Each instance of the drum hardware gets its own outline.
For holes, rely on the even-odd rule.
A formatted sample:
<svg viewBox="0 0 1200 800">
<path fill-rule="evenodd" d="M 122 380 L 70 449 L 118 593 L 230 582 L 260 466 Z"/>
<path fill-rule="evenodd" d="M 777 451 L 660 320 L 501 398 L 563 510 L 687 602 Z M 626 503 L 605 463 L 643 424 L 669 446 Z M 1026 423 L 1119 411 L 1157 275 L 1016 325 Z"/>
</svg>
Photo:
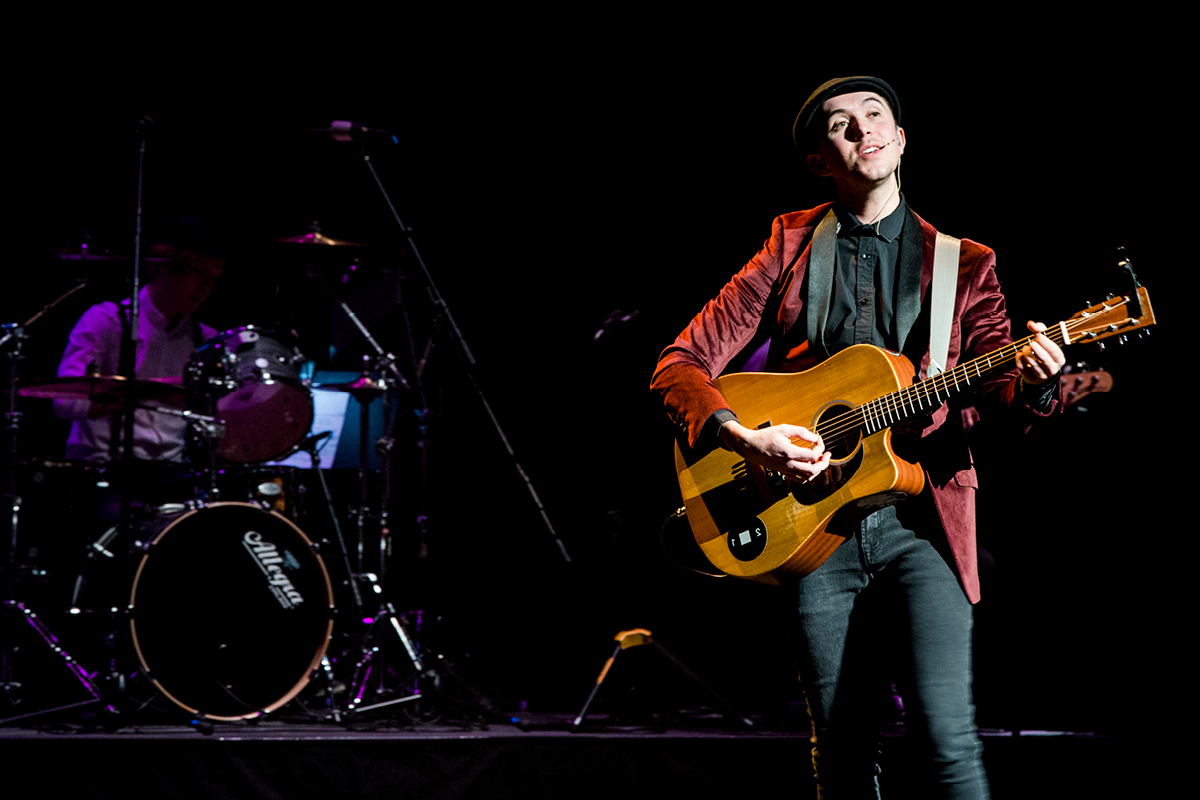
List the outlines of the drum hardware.
<svg viewBox="0 0 1200 800">
<path fill-rule="evenodd" d="M 276 511 L 300 524 L 304 516 L 304 491 L 295 474 L 297 468 L 289 467 L 263 466 L 240 467 L 236 466 L 227 466 L 219 470 L 219 484 L 222 499 L 257 503 L 268 509 Z"/>
<path fill-rule="evenodd" d="M 395 445 L 391 433 L 394 420 L 387 410 L 392 406 L 387 400 L 391 388 L 386 366 L 395 356 L 382 354 L 383 365 L 364 355 L 362 373 L 358 379 L 347 383 L 318 385 L 314 389 L 350 393 L 360 405 L 359 476 L 360 497 L 355 517 L 358 530 L 358 571 L 352 574 L 351 586 L 355 589 L 355 618 L 365 621 L 367 629 L 361 639 L 353 674 L 346 689 L 348 699 L 345 712 L 351 715 L 360 715 L 434 697 L 476 717 L 507 723 L 513 721 L 506 715 L 498 714 L 487 699 L 452 672 L 446 659 L 422 646 L 409 628 L 410 621 L 397 610 L 386 593 L 385 572 L 392 545 L 388 511 L 390 500 L 390 459 Z M 369 496 L 366 467 L 369 449 L 369 406 L 377 398 L 384 398 L 384 434 L 375 443 L 382 465 L 379 529 L 379 572 L 366 571 L 364 565 L 366 550 L 366 512 Z M 388 644 L 398 642 L 404 650 L 405 672 L 392 672 L 387 662 Z M 467 688 L 476 702 L 464 703 L 441 692 L 439 688 L 448 683 Z M 376 604 L 373 610 L 368 609 L 356 589 L 361 581 Z M 423 524 L 424 516 L 419 516 L 418 525 Z M 398 677 L 401 685 L 392 685 Z M 381 377 L 371 378 L 377 372 Z"/>
<path fill-rule="evenodd" d="M 90 565 L 95 562 L 105 560 L 116 560 L 117 554 L 108 549 L 124 529 L 121 523 L 110 527 L 95 541 L 86 546 L 85 559 L 74 581 L 70 603 L 66 613 L 75 616 L 85 613 L 80 604 L 86 587 L 86 574 Z M 162 504 L 153 508 L 147 515 L 147 520 L 175 517 L 189 511 L 193 511 L 203 507 L 203 503 L 194 500 L 186 502 Z M 138 539 L 129 544 L 129 549 L 134 552 L 144 550 L 146 543 Z"/>
<path fill-rule="evenodd" d="M 108 548 L 121 530 L 121 526 L 115 525 L 104 532 L 101 537 L 87 547 L 86 558 L 79 571 L 74 581 L 68 614 L 77 615 L 84 613 L 80 604 L 86 584 L 86 574 L 90 565 L 101 558 L 110 559 L 116 558 Z"/>
<path fill-rule="evenodd" d="M 69 297 L 87 285 L 84 280 L 62 294 L 22 324 L 4 325 L 5 333 L 0 342 L 9 360 L 9 407 L 6 416 L 6 428 L 8 436 L 8 482 L 6 495 L 11 512 L 9 534 L 6 538 L 4 567 L 5 583 L 2 614 L 3 640 L 0 652 L 0 695 L 7 704 L 15 706 L 24 701 L 25 687 L 18 679 L 17 666 L 19 648 L 16 643 L 19 622 L 24 622 L 48 651 L 62 661 L 73 679 L 93 699 L 0 720 L 0 724 L 27 719 L 63 710 L 98 704 L 111 714 L 116 714 L 115 708 L 105 702 L 100 687 L 90 678 L 90 672 L 62 648 L 57 637 L 33 609 L 17 597 L 16 574 L 16 556 L 20 543 L 20 528 L 23 502 L 17 487 L 17 459 L 23 414 L 18 409 L 20 363 L 24 358 L 22 351 L 28 328 Z"/>
<path fill-rule="evenodd" d="M 336 701 L 336 695 L 339 685 L 335 678 L 331 661 L 326 654 L 321 660 L 321 670 L 325 685 L 326 705 L 330 713 L 331 719 L 336 723 L 341 723 L 341 713 Z M 344 689 L 344 684 L 340 687 Z"/>
<path fill-rule="evenodd" d="M 385 624 L 401 643 L 417 676 L 424 676 L 425 667 L 413 641 L 406 630 L 405 623 L 391 602 L 386 599 L 375 574 L 365 572 L 361 577 L 369 586 L 378 599 L 380 610 L 372 619 L 351 684 L 351 697 L 347 707 L 348 712 L 361 713 L 420 699 L 422 695 L 418 682 L 413 688 L 412 693 L 401 697 L 367 705 L 362 705 L 369 684 L 374 676 L 381 678 L 384 671 L 382 663 L 375 665 L 382 651 L 375 632 L 377 626 Z"/>
<path fill-rule="evenodd" d="M 383 667 L 381 621 L 386 621 L 388 628 L 402 644 L 413 669 L 419 676 L 424 669 L 417 647 L 384 591 L 384 576 L 390 548 L 390 531 L 389 526 L 391 435 L 393 421 L 387 400 L 391 382 L 382 375 L 391 374 L 399 377 L 398 385 L 411 388 L 394 363 L 395 357 L 380 350 L 381 356 L 375 361 L 364 355 L 361 377 L 351 382 L 313 387 L 323 390 L 349 393 L 360 405 L 358 480 L 359 495 L 355 518 L 357 536 L 356 561 L 357 570 L 352 570 L 348 559 L 347 564 L 357 620 L 370 613 L 372 622 L 362 640 L 358 659 L 348 692 L 350 698 L 347 712 L 360 713 L 420 698 L 419 689 L 398 699 L 362 705 L 368 689 L 380 696 L 389 692 L 384 680 L 387 671 Z M 384 398 L 384 434 L 376 444 L 381 456 L 381 471 L 378 573 L 365 570 L 366 541 L 366 513 L 369 498 L 368 471 L 370 405 L 378 398 Z M 369 587 L 376 602 L 375 611 L 368 612 L 359 586 L 360 582 Z M 360 328 L 366 338 L 374 344 L 373 338 L 349 308 L 335 296 L 336 301 Z M 371 378 L 372 372 L 380 372 L 381 378 Z M 341 530 L 333 513 L 335 530 Z"/>
<path fill-rule="evenodd" d="M 16 616 L 25 621 L 50 652 L 56 655 L 68 669 L 71 675 L 93 699 L 26 714 L 0 719 L 0 725 L 24 721 L 52 713 L 101 704 L 110 715 L 117 715 L 116 709 L 105 701 L 104 694 L 100 687 L 92 678 L 90 673 L 64 649 L 49 627 L 39 618 L 37 614 L 22 603 L 15 600 L 5 600 L 4 605 L 6 632 L 6 645 L 13 644 L 9 622 Z M 21 684 L 7 678 L 4 685 L 5 700 L 14 705 L 19 704 L 22 699 L 19 695 L 23 688 Z M 16 649 L 4 653 L 6 668 Z"/>
<path fill-rule="evenodd" d="M 290 450 L 284 457 L 300 452 L 308 453 L 312 467 L 312 472 L 316 475 L 329 516 L 330 522 L 351 593 L 354 610 L 361 610 L 364 605 L 356 574 L 351 565 L 350 556 L 340 521 L 336 512 L 331 492 L 320 464 L 319 451 L 325 441 L 332 435 L 328 430 L 319 434 L 309 436 Z M 325 685 L 325 703 L 331 719 L 340 724 L 342 715 L 335 688 L 339 685 L 334 675 L 332 662 L 327 655 L 323 655 L 319 666 Z M 410 640 L 407 646 L 412 647 Z"/>
<path fill-rule="evenodd" d="M 306 451 L 310 456 L 313 472 L 318 479 L 329 515 L 330 522 L 348 580 L 352 592 L 354 608 L 361 608 L 363 604 L 361 593 L 354 579 L 354 573 L 351 565 L 349 553 L 341 525 L 336 513 L 331 493 L 323 471 L 320 467 L 319 444 L 332 434 L 328 431 L 308 438 L 296 449 Z"/>
</svg>

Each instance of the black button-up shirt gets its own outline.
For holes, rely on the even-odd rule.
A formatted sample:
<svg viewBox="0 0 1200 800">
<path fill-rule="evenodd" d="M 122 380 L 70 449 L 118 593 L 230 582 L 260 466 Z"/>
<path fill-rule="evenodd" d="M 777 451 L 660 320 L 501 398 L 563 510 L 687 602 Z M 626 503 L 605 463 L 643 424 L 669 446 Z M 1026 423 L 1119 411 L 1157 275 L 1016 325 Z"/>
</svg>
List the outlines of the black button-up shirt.
<svg viewBox="0 0 1200 800">
<path fill-rule="evenodd" d="M 867 343 L 897 351 L 898 339 L 894 326 L 896 281 L 902 231 L 908 215 L 906 204 L 901 197 L 900 205 L 889 215 L 876 223 L 865 225 L 839 204 L 835 209 L 838 221 L 836 267 L 824 337 L 827 348 L 832 353 L 854 344 Z"/>
</svg>

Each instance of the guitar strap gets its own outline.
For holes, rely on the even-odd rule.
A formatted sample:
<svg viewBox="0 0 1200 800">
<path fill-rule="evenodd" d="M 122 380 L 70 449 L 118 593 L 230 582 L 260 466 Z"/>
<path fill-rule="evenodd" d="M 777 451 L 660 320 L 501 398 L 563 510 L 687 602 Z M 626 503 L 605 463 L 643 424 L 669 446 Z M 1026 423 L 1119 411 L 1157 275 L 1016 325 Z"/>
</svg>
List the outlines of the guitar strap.
<svg viewBox="0 0 1200 800">
<path fill-rule="evenodd" d="M 930 288 L 931 297 L 930 338 L 930 359 L 926 377 L 931 377 L 944 371 L 948 352 L 954 305 L 957 289 L 957 276 L 961 240 L 939 232 L 936 236 L 934 255 L 932 284 Z"/>
</svg>

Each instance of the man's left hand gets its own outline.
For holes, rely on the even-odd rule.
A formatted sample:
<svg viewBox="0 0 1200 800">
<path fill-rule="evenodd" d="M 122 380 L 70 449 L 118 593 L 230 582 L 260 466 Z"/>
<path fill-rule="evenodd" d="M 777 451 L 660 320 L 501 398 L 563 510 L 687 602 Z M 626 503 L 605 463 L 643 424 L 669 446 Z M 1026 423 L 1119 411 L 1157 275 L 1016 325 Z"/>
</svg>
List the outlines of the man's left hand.
<svg viewBox="0 0 1200 800">
<path fill-rule="evenodd" d="M 1018 352 L 1016 360 L 1017 369 L 1025 383 L 1029 385 L 1040 385 L 1057 378 L 1065 364 L 1065 357 L 1060 347 L 1043 334 L 1047 326 L 1040 322 L 1028 321 L 1027 328 L 1036 336 Z"/>
</svg>

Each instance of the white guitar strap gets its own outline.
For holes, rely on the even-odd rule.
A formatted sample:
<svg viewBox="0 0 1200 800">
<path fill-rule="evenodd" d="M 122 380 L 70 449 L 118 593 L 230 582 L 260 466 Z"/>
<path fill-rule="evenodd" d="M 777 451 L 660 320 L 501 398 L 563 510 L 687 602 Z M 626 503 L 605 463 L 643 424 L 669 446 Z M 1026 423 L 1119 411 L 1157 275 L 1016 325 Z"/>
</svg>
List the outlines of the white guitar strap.
<svg viewBox="0 0 1200 800">
<path fill-rule="evenodd" d="M 957 275 L 961 240 L 939 232 L 936 236 L 931 292 L 930 345 L 930 359 L 926 378 L 944 372 L 948 353 L 954 306 L 957 290 Z"/>
</svg>

